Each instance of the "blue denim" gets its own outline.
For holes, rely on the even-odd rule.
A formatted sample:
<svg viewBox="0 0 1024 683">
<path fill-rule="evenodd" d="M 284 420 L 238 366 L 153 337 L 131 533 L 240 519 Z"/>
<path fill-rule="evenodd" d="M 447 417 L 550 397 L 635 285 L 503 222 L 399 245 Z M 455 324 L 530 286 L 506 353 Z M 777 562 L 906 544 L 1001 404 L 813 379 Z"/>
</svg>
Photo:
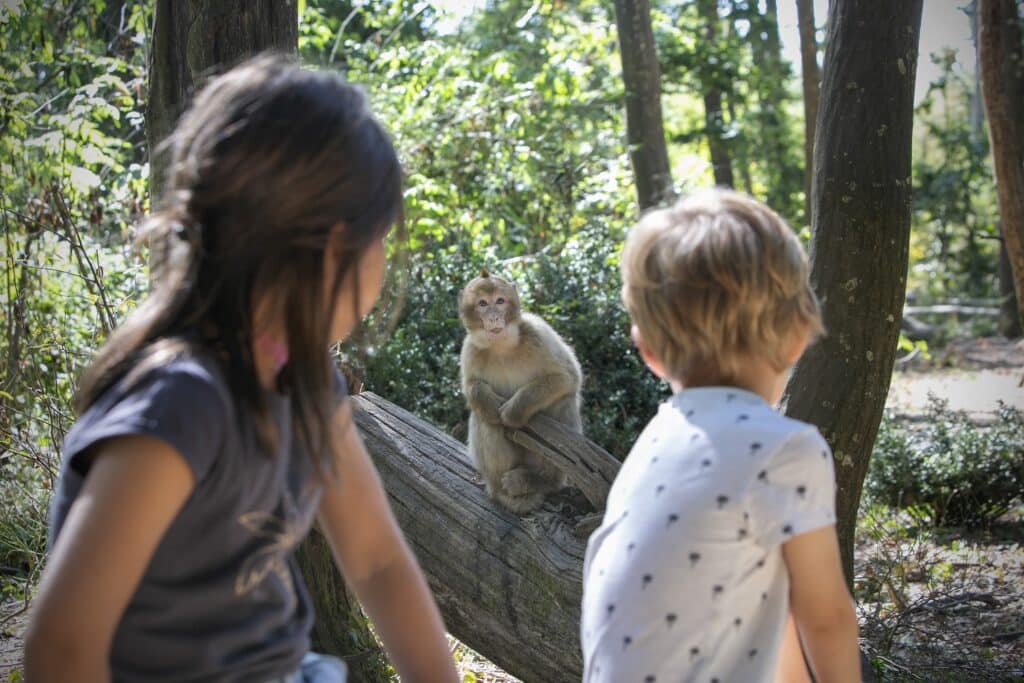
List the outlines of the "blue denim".
<svg viewBox="0 0 1024 683">
<path fill-rule="evenodd" d="M 309 652 L 304 657 L 298 669 L 289 675 L 266 682 L 268 683 L 346 683 L 347 677 L 347 669 L 345 663 L 336 657 Z"/>
</svg>

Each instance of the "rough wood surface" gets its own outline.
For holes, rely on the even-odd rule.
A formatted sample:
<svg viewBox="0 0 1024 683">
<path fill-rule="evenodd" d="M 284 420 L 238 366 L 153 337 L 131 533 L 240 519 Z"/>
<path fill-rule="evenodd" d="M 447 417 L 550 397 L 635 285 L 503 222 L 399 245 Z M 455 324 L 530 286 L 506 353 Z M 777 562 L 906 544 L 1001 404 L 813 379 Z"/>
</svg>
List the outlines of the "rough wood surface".
<svg viewBox="0 0 1024 683">
<path fill-rule="evenodd" d="M 553 502 L 523 519 L 498 507 L 486 495 L 464 445 L 406 411 L 369 392 L 353 397 L 356 423 L 383 481 L 396 516 L 427 578 L 451 634 L 510 673 L 530 683 L 579 680 L 583 671 L 578 634 L 581 593 L 581 572 L 586 540 L 575 536 L 573 516 Z M 531 434 L 550 444 L 551 432 L 542 426 Z M 594 480 L 607 476 L 607 463 L 600 466 Z M 586 448 L 577 448 L 575 457 L 587 462 Z"/>
<path fill-rule="evenodd" d="M 831 2 L 814 156 L 812 235 L 810 245 L 811 283 L 822 302 L 827 335 L 812 346 L 799 361 L 787 389 L 787 415 L 817 425 L 833 449 L 837 479 L 837 528 L 847 577 L 852 583 L 854 531 L 862 486 L 891 379 L 905 299 L 911 216 L 911 151 L 915 79 L 922 0 Z"/>
<path fill-rule="evenodd" d="M 1015 0 L 981 0 L 979 4 L 979 62 L 984 103 L 989 125 L 989 131 L 1001 224 L 1001 232 L 1013 278 L 1019 316 L 1024 321 L 1024 119 L 1024 44 L 1022 40 L 1021 17 Z"/>
<path fill-rule="evenodd" d="M 603 510 L 608 493 L 620 465 L 616 459 L 591 441 L 567 430 L 555 420 L 543 415 L 535 415 L 524 429 L 506 431 L 509 439 L 548 459 L 565 473 L 570 484 L 579 489 L 596 510 Z"/>
</svg>

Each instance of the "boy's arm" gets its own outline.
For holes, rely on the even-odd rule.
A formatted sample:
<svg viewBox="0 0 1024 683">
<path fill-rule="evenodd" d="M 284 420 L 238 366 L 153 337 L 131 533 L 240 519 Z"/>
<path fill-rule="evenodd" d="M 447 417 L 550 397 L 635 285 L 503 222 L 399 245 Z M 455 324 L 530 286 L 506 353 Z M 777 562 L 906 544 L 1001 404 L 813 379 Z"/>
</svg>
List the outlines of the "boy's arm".
<svg viewBox="0 0 1024 683">
<path fill-rule="evenodd" d="M 818 683 L 848 682 L 857 683 L 861 682 L 857 620 L 844 578 L 834 526 L 830 525 L 795 536 L 783 544 L 782 549 L 790 579 L 790 608 L 806 652 L 811 668 Z"/>
<path fill-rule="evenodd" d="M 336 419 L 342 434 L 336 459 L 338 477 L 326 483 L 317 518 L 343 575 L 372 620 L 401 679 L 410 682 L 449 683 L 458 680 L 454 662 L 446 642 L 443 622 L 425 580 L 394 519 L 378 475 L 355 427 L 349 401 L 344 401 L 339 408 Z"/>
</svg>

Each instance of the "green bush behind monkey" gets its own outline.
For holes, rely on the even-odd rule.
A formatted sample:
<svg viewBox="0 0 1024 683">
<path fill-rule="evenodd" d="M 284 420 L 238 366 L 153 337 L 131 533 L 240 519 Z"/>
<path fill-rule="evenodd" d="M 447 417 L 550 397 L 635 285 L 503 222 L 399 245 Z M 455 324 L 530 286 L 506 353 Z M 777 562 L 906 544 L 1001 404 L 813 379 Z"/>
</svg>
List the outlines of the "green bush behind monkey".
<svg viewBox="0 0 1024 683">
<path fill-rule="evenodd" d="M 535 454 L 505 437 L 505 429 L 523 427 L 538 411 L 553 418 L 575 433 L 583 433 L 580 412 L 582 373 L 574 352 L 549 324 L 538 316 L 521 311 L 518 293 L 511 283 L 485 271 L 466 286 L 460 297 L 460 318 L 467 331 L 460 358 L 461 384 L 470 409 L 468 436 L 469 451 L 491 497 L 512 512 L 524 514 L 539 508 L 547 494 L 556 491 L 566 483 L 562 472 Z"/>
</svg>

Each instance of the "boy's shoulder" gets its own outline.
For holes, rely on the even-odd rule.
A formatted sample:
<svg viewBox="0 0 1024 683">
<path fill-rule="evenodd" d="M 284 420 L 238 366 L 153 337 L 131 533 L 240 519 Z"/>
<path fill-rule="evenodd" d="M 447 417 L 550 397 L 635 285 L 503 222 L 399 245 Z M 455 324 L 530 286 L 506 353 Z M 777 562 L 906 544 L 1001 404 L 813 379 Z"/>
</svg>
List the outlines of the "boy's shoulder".
<svg viewBox="0 0 1024 683">
<path fill-rule="evenodd" d="M 719 443 L 748 443 L 750 448 L 765 455 L 784 447 L 799 446 L 801 450 L 808 448 L 827 451 L 828 445 L 815 426 L 780 413 L 762 398 L 748 391 L 730 387 L 703 387 L 684 390 L 666 401 L 653 421 L 664 421 L 676 428 L 682 427 L 687 432 L 704 436 L 703 440 Z M 701 440 L 693 439 L 696 445 Z"/>
</svg>

